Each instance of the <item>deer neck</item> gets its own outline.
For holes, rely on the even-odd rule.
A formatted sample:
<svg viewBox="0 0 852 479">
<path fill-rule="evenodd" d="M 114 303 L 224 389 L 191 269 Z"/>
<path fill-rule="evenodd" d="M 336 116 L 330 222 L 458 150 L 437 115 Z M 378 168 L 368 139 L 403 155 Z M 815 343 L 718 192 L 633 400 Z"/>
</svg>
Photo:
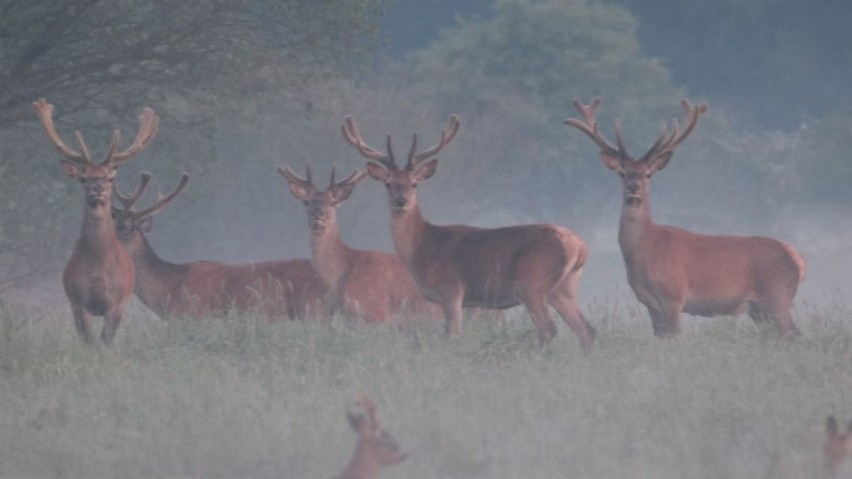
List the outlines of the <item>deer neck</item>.
<svg viewBox="0 0 852 479">
<path fill-rule="evenodd" d="M 125 244 L 125 248 L 131 256 L 135 268 L 136 280 L 134 291 L 142 303 L 161 317 L 168 315 L 170 301 L 174 301 L 179 286 L 183 281 L 187 267 L 183 265 L 174 264 L 164 260 L 157 255 L 143 234 L 137 231 L 131 247 Z"/>
<path fill-rule="evenodd" d="M 378 478 L 380 467 L 375 461 L 370 460 L 368 452 L 364 449 L 360 442 L 352 457 L 343 472 L 337 479 L 369 479 Z"/>
<path fill-rule="evenodd" d="M 351 249 L 343 242 L 336 222 L 328 222 L 325 229 L 321 232 L 312 231 L 310 241 L 315 268 L 320 276 L 329 288 L 335 288 L 346 273 L 350 266 Z"/>
<path fill-rule="evenodd" d="M 402 261 L 407 265 L 412 264 L 414 256 L 424 234 L 431 225 L 424 218 L 420 210 L 419 205 L 414 204 L 412 208 L 402 211 L 391 210 L 391 225 L 393 240 L 396 252 Z"/>
<path fill-rule="evenodd" d="M 631 204 L 625 199 L 622 205 L 622 209 L 619 228 L 619 243 L 626 261 L 637 260 L 641 253 L 647 250 L 645 246 L 650 240 L 649 238 L 656 226 L 651 221 L 650 201 L 647 194 L 642 197 L 640 204 Z"/>
<path fill-rule="evenodd" d="M 110 209 L 108 206 L 99 206 L 92 208 L 87 205 L 85 208 L 80 237 L 78 243 L 78 250 L 87 256 L 102 257 L 119 248 L 117 237 L 115 233 L 115 228 Z"/>
</svg>

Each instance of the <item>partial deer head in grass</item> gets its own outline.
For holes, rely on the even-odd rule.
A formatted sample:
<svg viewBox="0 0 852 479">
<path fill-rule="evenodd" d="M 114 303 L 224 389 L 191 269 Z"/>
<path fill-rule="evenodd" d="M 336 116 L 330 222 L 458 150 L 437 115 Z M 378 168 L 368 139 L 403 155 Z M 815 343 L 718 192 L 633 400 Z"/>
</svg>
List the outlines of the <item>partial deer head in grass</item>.
<svg viewBox="0 0 852 479">
<path fill-rule="evenodd" d="M 350 408 L 347 412 L 347 418 L 351 426 L 359 435 L 353 455 L 343 472 L 337 479 L 373 479 L 378 477 L 380 471 L 382 467 L 398 464 L 407 458 L 408 454 L 402 452 L 399 446 L 392 436 L 380 426 L 376 418 L 376 407 L 374 402 L 366 396 L 362 396 L 357 401 L 358 410 Z"/>
</svg>

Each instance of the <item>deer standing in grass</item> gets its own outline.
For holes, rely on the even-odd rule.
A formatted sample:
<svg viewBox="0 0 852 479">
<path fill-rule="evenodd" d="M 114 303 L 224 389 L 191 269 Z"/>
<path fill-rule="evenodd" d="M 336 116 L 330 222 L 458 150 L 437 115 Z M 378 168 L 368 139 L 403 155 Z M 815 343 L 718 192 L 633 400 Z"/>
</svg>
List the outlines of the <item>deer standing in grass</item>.
<svg viewBox="0 0 852 479">
<path fill-rule="evenodd" d="M 385 184 L 390 204 L 392 235 L 396 251 L 415 279 L 424 297 L 443 306 L 448 334 L 460 333 L 462 325 L 462 308 L 476 306 L 488 309 L 502 309 L 521 304 L 525 305 L 536 327 L 540 343 L 546 346 L 557 333 L 556 325 L 551 318 L 548 305 L 553 306 L 578 337 L 584 352 L 589 352 L 595 339 L 595 331 L 583 316 L 577 304 L 577 291 L 583 267 L 587 257 L 587 249 L 582 239 L 564 227 L 551 224 L 541 224 L 495 228 L 480 228 L 463 225 L 438 226 L 425 221 L 417 202 L 416 187 L 435 173 L 438 159 L 428 160 L 440 151 L 457 135 L 460 124 L 457 116 L 450 116 L 449 130 L 442 130 L 440 143 L 417 153 L 417 136 L 415 132 L 405 167 L 400 168 L 395 161 L 390 134 L 387 138 L 387 153 L 382 153 L 366 145 L 358 131 L 352 117 L 346 117 L 342 130 L 344 138 L 363 156 L 368 159 L 367 172 L 373 178 Z"/>
<path fill-rule="evenodd" d="M 200 317 L 212 314 L 223 314 L 230 311 L 263 313 L 269 320 L 284 316 L 294 319 L 304 319 L 312 313 L 321 314 L 323 296 L 327 289 L 315 271 L 309 259 L 276 260 L 250 264 L 225 264 L 208 260 L 184 264 L 174 264 L 161 259 L 150 245 L 146 237 L 152 226 L 152 217 L 161 211 L 183 191 L 189 180 L 189 175 L 184 173 L 177 188 L 167 196 L 160 195 L 155 203 L 139 211 L 133 209 L 146 190 L 151 178 L 150 174 L 144 173 L 139 187 L 132 195 L 126 196 L 116 189 L 115 198 L 121 207 L 114 207 L 115 226 L 119 241 L 130 256 L 135 266 L 136 276 L 135 294 L 146 306 L 161 318 L 176 317 Z"/>
<path fill-rule="evenodd" d="M 706 104 L 693 106 L 685 99 L 682 103 L 687 118 L 683 131 L 674 119 L 671 134 L 665 127 L 657 140 L 641 158 L 635 159 L 627 153 L 620 131 L 620 122 L 616 121 L 616 146 L 605 139 L 598 129 L 595 114 L 601 101 L 598 97 L 589 106 L 573 101 L 583 119 L 570 118 L 565 122 L 589 136 L 600 149 L 603 163 L 622 177 L 623 199 L 619 231 L 619 241 L 626 267 L 629 283 L 637 297 L 647 308 L 651 317 L 654 334 L 661 337 L 676 335 L 680 330 L 680 317 L 682 312 L 701 316 L 736 315 L 746 310 L 755 321 L 773 320 L 783 336 L 799 334 L 789 312 L 799 284 L 804 279 L 805 262 L 796 250 L 789 245 L 771 238 L 756 236 L 746 237 L 697 234 L 677 227 L 656 225 L 651 219 L 649 189 L 651 176 L 667 165 L 675 149 L 693 130 L 699 118 L 708 108 Z"/>
<path fill-rule="evenodd" d="M 852 420 L 847 424 L 845 433 L 839 431 L 837 420 L 834 416 L 829 416 L 826 422 L 826 439 L 824 445 L 824 463 L 826 472 L 829 477 L 837 477 L 847 457 L 852 455 Z"/>
<path fill-rule="evenodd" d="M 432 306 L 424 300 L 417 285 L 404 265 L 396 255 L 375 251 L 354 249 L 343 243 L 337 221 L 337 208 L 349 198 L 356 184 L 366 176 L 364 172 L 356 170 L 341 182 L 335 182 L 335 170 L 332 169 L 329 187 L 324 191 L 319 191 L 313 183 L 310 167 L 306 165 L 306 178 L 300 177 L 285 165 L 277 170 L 287 180 L 290 193 L 304 204 L 310 229 L 310 241 L 314 266 L 333 295 L 333 308 L 342 311 L 348 315 L 363 316 L 367 322 L 385 323 L 394 315 L 404 311 L 415 315 L 432 313 Z"/>
<path fill-rule="evenodd" d="M 382 467 L 398 464 L 407 458 L 407 454 L 401 452 L 397 443 L 389 433 L 381 428 L 376 418 L 376 407 L 373 401 L 366 397 L 361 397 L 357 403 L 364 411 L 347 410 L 347 416 L 348 420 L 353 429 L 358 433 L 358 438 L 353 455 L 343 472 L 335 479 L 373 479 L 377 478 Z"/>
<path fill-rule="evenodd" d="M 116 129 L 105 160 L 98 164 L 93 163 L 88 148 L 79 130 L 75 134 L 80 150 L 75 150 L 66 145 L 57 133 L 53 121 L 53 106 L 42 99 L 32 104 L 51 142 L 65 158 L 60 161 L 67 175 L 81 182 L 85 193 L 85 205 L 81 233 L 63 273 L 63 283 L 66 294 L 71 304 L 76 330 L 87 343 L 92 341 L 92 321 L 95 316 L 105 317 L 100 340 L 105 344 L 111 343 L 122 320 L 125 306 L 134 289 L 134 270 L 133 263 L 117 239 L 111 214 L 111 203 L 114 179 L 119 165 L 142 151 L 153 139 L 159 127 L 159 119 L 150 108 L 144 108 L 137 137 L 130 146 L 122 151 L 116 151 L 120 140 L 120 131 Z"/>
</svg>

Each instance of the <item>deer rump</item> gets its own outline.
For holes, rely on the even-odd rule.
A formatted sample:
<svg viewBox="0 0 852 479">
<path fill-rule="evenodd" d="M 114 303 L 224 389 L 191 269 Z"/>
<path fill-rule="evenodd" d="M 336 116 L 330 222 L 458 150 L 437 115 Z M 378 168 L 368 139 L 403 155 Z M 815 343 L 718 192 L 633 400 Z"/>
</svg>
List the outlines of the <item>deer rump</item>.
<svg viewBox="0 0 852 479">
<path fill-rule="evenodd" d="M 647 243 L 652 245 L 651 250 L 639 251 L 621 248 L 627 268 L 628 281 L 640 302 L 655 309 L 662 309 L 662 304 L 670 301 L 683 302 L 683 312 L 704 317 L 741 314 L 762 299 L 779 300 L 793 297 L 805 273 L 804 261 L 792 247 L 778 240 L 761 236 L 702 235 L 672 226 L 661 226 Z M 635 267 L 641 263 L 644 267 Z"/>
<path fill-rule="evenodd" d="M 462 225 L 457 225 L 427 228 L 414 255 L 410 269 L 426 299 L 433 302 L 440 302 L 440 296 L 437 291 L 449 277 L 459 281 L 464 289 L 463 307 L 479 306 L 502 309 L 521 304 L 515 285 L 532 277 L 537 281 L 550 285 L 549 292 L 569 273 L 581 268 L 585 260 L 585 249 L 572 256 L 570 252 L 579 239 L 567 229 L 555 225 L 539 224 L 493 228 L 480 228 Z"/>
</svg>

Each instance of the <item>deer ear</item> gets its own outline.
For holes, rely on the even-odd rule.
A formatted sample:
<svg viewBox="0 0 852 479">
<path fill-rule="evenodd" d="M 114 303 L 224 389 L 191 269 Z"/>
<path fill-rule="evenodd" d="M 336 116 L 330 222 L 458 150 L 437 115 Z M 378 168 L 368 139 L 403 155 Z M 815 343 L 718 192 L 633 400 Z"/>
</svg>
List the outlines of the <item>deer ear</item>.
<svg viewBox="0 0 852 479">
<path fill-rule="evenodd" d="M 140 232 L 144 234 L 148 234 L 151 231 L 152 227 L 152 217 L 147 217 L 142 220 L 142 221 L 138 223 L 137 228 Z"/>
<path fill-rule="evenodd" d="M 348 199 L 351 195 L 354 189 L 356 183 L 345 183 L 333 189 L 332 193 L 333 201 L 336 203 L 340 203 Z"/>
<path fill-rule="evenodd" d="M 65 160 L 61 160 L 61 165 L 63 169 L 68 176 L 72 178 L 77 179 L 82 176 L 82 172 L 77 164 L 71 161 Z"/>
<path fill-rule="evenodd" d="M 436 171 L 437 167 L 438 159 L 436 158 L 418 167 L 414 173 L 413 178 L 416 182 L 420 182 L 425 180 L 433 176 Z"/>
<path fill-rule="evenodd" d="M 622 168 L 620 160 L 602 152 L 601 157 L 602 162 L 610 169 L 616 172 L 621 172 L 623 168 Z"/>
<path fill-rule="evenodd" d="M 301 200 L 306 198 L 309 194 L 306 188 L 299 184 L 288 181 L 287 185 L 292 195 L 297 199 Z"/>
<path fill-rule="evenodd" d="M 373 163 L 367 162 L 366 167 L 367 173 L 373 178 L 379 181 L 386 182 L 389 178 L 389 172 L 384 168 L 380 166 Z"/>
<path fill-rule="evenodd" d="M 651 171 L 656 172 L 661 170 L 665 168 L 673 155 L 674 151 L 667 151 L 662 154 L 655 157 L 651 162 Z"/>
</svg>

